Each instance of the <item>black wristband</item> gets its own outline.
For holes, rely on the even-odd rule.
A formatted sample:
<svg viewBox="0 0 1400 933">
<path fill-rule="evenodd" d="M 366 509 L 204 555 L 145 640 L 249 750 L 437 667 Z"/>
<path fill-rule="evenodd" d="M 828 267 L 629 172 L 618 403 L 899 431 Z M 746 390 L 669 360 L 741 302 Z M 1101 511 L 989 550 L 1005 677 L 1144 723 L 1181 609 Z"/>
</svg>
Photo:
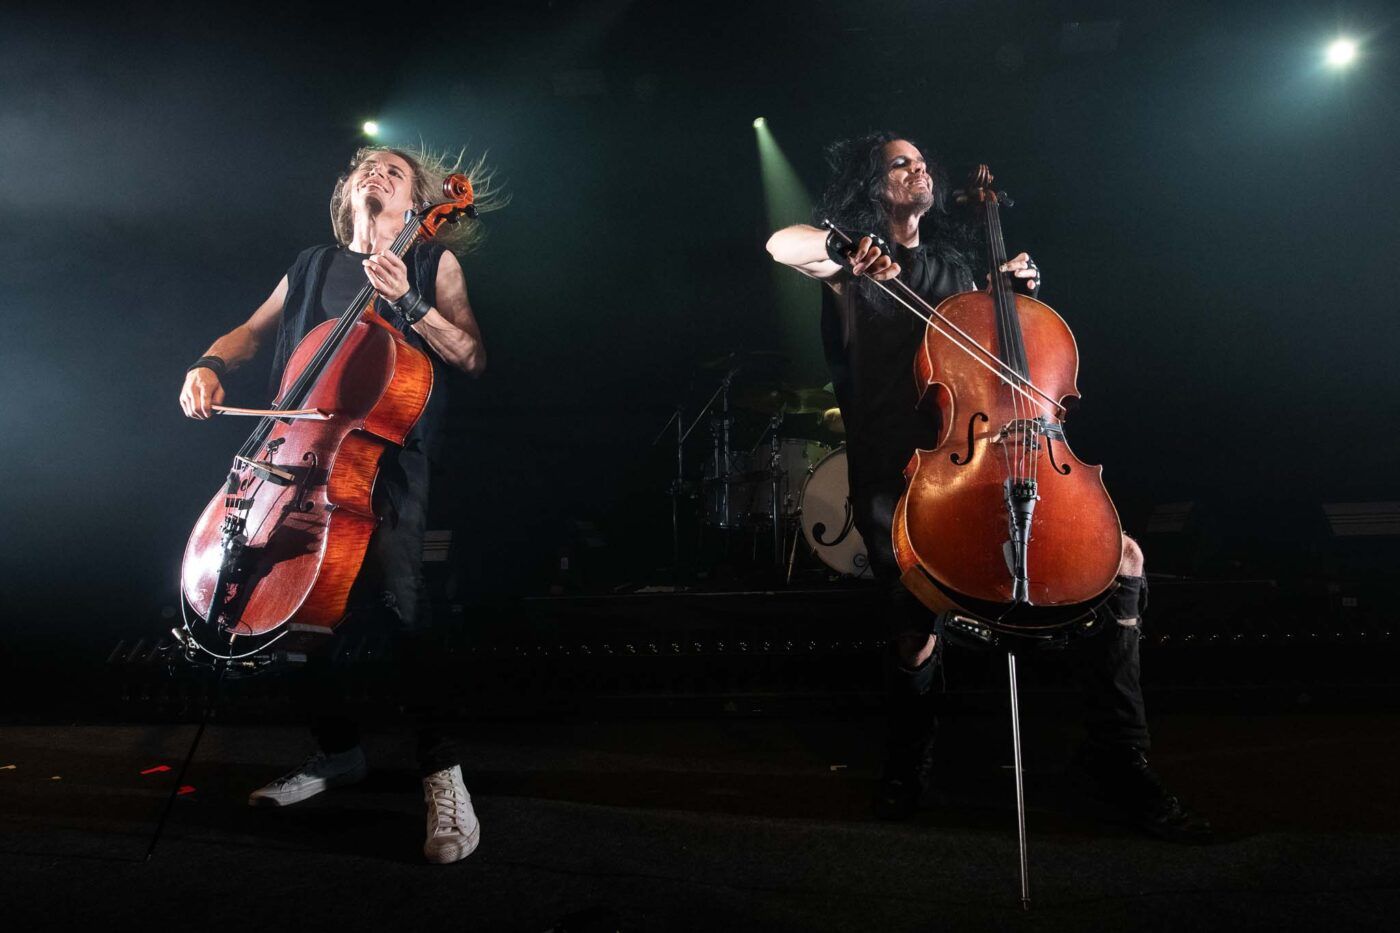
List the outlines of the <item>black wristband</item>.
<svg viewBox="0 0 1400 933">
<path fill-rule="evenodd" d="M 412 325 L 425 317 L 431 306 L 425 301 L 417 291 L 410 287 L 397 301 L 391 303 L 393 308 L 404 318 L 407 324 Z"/>
<path fill-rule="evenodd" d="M 217 377 L 222 381 L 227 371 L 227 364 L 222 358 L 211 355 L 206 355 L 201 357 L 188 367 L 187 372 L 200 368 L 207 368 L 214 372 Z"/>
</svg>

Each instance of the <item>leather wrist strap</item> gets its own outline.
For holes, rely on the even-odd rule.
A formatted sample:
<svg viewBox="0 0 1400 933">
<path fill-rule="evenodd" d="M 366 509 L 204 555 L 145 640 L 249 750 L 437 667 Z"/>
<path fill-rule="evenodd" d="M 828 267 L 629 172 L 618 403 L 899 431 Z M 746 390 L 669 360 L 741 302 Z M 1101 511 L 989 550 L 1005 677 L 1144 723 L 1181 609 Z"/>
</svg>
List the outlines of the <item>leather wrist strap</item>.
<svg viewBox="0 0 1400 933">
<path fill-rule="evenodd" d="M 392 303 L 395 310 L 411 325 L 422 319 L 430 309 L 429 305 L 416 290 L 410 287 L 397 301 Z"/>
</svg>

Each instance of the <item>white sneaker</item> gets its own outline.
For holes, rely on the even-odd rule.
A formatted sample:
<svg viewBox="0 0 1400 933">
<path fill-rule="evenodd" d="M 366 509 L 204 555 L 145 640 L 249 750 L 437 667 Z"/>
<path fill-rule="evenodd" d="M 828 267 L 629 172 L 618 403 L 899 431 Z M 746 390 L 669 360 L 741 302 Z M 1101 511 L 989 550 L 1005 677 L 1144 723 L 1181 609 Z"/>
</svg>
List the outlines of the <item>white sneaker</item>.
<svg viewBox="0 0 1400 933">
<path fill-rule="evenodd" d="M 474 851 L 479 842 L 480 826 L 464 783 L 460 766 L 436 772 L 422 780 L 427 808 L 427 836 L 423 850 L 428 861 L 437 864 L 448 864 L 464 859 Z"/>
<path fill-rule="evenodd" d="M 346 752 L 328 755 L 319 751 L 307 758 L 301 766 L 251 793 L 249 799 L 249 805 L 278 807 L 287 806 L 303 801 L 334 787 L 356 783 L 364 779 L 368 771 L 362 749 L 358 746 Z"/>
</svg>

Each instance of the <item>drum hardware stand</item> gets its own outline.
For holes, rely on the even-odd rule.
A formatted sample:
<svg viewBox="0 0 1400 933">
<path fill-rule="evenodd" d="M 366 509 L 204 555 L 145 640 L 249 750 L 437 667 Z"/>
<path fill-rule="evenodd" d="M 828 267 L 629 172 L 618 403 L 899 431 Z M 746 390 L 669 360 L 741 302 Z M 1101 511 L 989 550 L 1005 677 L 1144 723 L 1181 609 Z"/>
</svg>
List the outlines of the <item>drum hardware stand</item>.
<svg viewBox="0 0 1400 933">
<path fill-rule="evenodd" d="M 677 460 L 678 476 L 681 469 L 682 457 L 680 447 L 701 422 L 718 400 L 720 404 L 719 415 L 710 419 L 712 443 L 712 460 L 715 480 L 721 484 L 720 512 L 728 521 L 729 509 L 729 490 L 732 462 L 730 436 L 732 418 L 729 401 L 729 391 L 735 377 L 742 367 L 736 364 L 730 368 L 722 378 L 719 386 L 695 417 L 690 426 L 683 431 L 678 430 L 677 443 L 678 447 Z"/>
<path fill-rule="evenodd" d="M 676 474 L 670 484 L 672 545 L 673 558 L 672 565 L 673 586 L 679 586 L 680 562 L 679 502 L 685 488 L 683 447 L 685 438 L 683 419 L 683 405 L 678 402 L 672 415 L 662 427 L 651 446 L 655 447 L 666 434 L 672 423 L 676 425 Z"/>
<path fill-rule="evenodd" d="M 678 401 L 674 411 L 660 429 L 651 446 L 656 447 L 667 434 L 672 424 L 675 424 L 675 452 L 676 474 L 669 486 L 669 495 L 672 501 L 672 568 L 673 584 L 679 585 L 681 558 L 679 518 L 680 514 L 680 500 L 690 489 L 684 478 L 684 444 L 717 400 L 721 400 L 723 425 L 722 439 L 716 435 L 714 455 L 717 476 L 722 476 L 725 484 L 723 492 L 726 515 L 728 506 L 729 426 L 729 413 L 728 392 L 741 367 L 735 364 L 728 370 L 717 388 L 687 428 L 684 422 L 684 404 Z M 718 473 L 721 452 L 725 466 L 723 474 Z"/>
<path fill-rule="evenodd" d="M 714 418 L 711 419 L 711 428 L 714 441 L 715 474 L 721 485 L 721 514 L 728 520 L 730 513 L 730 493 L 732 458 L 731 453 L 731 435 L 732 417 L 729 405 L 729 391 L 733 377 L 738 373 L 738 366 L 726 373 L 717 392 L 720 399 L 719 432 L 714 432 Z"/>
<path fill-rule="evenodd" d="M 783 563 L 784 530 L 782 526 L 783 504 L 780 496 L 782 483 L 779 429 L 784 414 L 781 409 L 770 417 L 769 428 L 771 433 L 770 444 L 769 472 L 772 493 L 770 509 L 771 527 L 773 539 L 773 565 L 776 570 L 780 570 Z"/>
<path fill-rule="evenodd" d="M 767 473 L 771 491 L 769 514 L 770 529 L 772 534 L 772 563 L 775 570 L 781 573 L 784 566 L 784 553 L 788 526 L 784 520 L 786 502 L 782 496 L 785 474 L 782 468 L 780 429 L 786 413 L 782 407 L 771 414 L 765 432 L 769 441 L 769 455 Z M 762 434 L 750 452 L 755 455 L 765 439 Z M 792 559 L 787 562 L 787 581 L 790 582 Z"/>
<path fill-rule="evenodd" d="M 795 561 L 795 557 L 798 545 L 798 541 L 801 536 L 798 532 L 800 526 L 801 510 L 800 505 L 795 513 L 793 525 L 791 529 L 793 533 L 786 566 L 786 575 L 785 580 L 786 584 L 790 585 Z"/>
</svg>

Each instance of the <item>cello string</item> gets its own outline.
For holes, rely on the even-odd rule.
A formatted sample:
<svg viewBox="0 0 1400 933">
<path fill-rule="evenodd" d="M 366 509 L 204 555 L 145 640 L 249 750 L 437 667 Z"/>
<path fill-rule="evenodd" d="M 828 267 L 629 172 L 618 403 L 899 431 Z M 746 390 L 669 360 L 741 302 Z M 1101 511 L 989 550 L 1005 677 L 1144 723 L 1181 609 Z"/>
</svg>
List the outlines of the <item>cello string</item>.
<svg viewBox="0 0 1400 933">
<path fill-rule="evenodd" d="M 344 345 L 347 338 L 373 299 L 374 289 L 367 283 L 357 294 L 355 299 L 341 315 L 304 370 L 285 395 L 280 407 L 289 408 L 303 407 L 328 366 Z M 391 244 L 390 250 L 402 257 L 412 245 L 421 229 L 421 218 L 416 218 L 414 223 L 406 224 Z"/>
<path fill-rule="evenodd" d="M 1025 382 L 1027 388 L 1037 393 L 1058 412 L 1059 406 L 1056 400 L 1017 373 L 996 354 L 984 347 L 965 331 L 943 315 L 905 283 L 896 278 L 890 281 L 901 290 L 906 297 L 923 308 L 925 312 L 920 312 L 894 294 L 889 286 L 882 281 L 870 280 L 917 317 L 931 325 L 934 318 L 956 333 L 968 343 L 963 344 L 942 329 L 937 329 L 959 349 L 989 368 L 1000 367 L 1002 373 L 993 368 L 993 373 L 1004 381 L 1015 380 Z M 828 221 L 823 221 L 829 230 L 838 234 L 848 246 L 855 244 L 852 238 Z M 991 366 L 980 358 L 985 357 L 991 361 Z"/>
<path fill-rule="evenodd" d="M 882 282 L 870 280 L 888 294 L 892 299 L 919 318 L 1003 382 L 1025 398 L 1029 403 L 1046 410 L 1050 410 L 1045 403 L 1033 397 L 1024 389 L 1013 382 L 1010 376 L 998 371 L 993 365 L 975 354 L 939 324 L 939 320 L 947 320 L 940 314 L 937 320 L 914 307 Z M 986 351 L 974 342 L 979 350 Z M 959 329 L 950 323 L 955 330 Z"/>
<path fill-rule="evenodd" d="M 345 338 L 359 320 L 374 292 L 372 286 L 367 283 L 357 294 L 356 298 L 341 316 L 332 330 L 304 371 L 296 387 L 297 391 L 288 393 L 288 407 L 298 407 L 293 396 L 304 396 L 309 393 L 322 374 L 325 367 L 340 349 Z M 403 257 L 421 227 L 421 221 L 416 218 L 414 224 L 406 224 L 391 244 L 389 250 Z"/>
<path fill-rule="evenodd" d="M 992 370 L 999 378 L 1008 383 L 1021 382 L 1029 389 L 1038 394 L 1058 412 L 1060 406 L 1053 398 L 1023 377 L 996 354 L 984 347 L 915 292 L 905 283 L 896 278 L 892 280 L 910 299 L 923 307 L 926 313 L 918 311 L 904 301 L 899 302 L 923 321 L 932 325 L 935 319 L 950 328 L 970 345 L 964 345 L 941 329 L 939 331 L 949 338 L 958 348 Z M 874 283 L 899 301 L 885 284 L 871 279 Z M 984 362 L 978 354 L 986 357 L 991 363 Z M 1031 399 L 1034 404 L 1041 404 Z"/>
<path fill-rule="evenodd" d="M 329 363 L 340 350 L 345 340 L 366 309 L 374 293 L 373 287 L 367 283 L 337 320 L 335 325 L 310 360 L 300 376 L 288 389 L 279 407 L 286 408 L 299 408 L 320 379 Z M 402 257 L 412 245 L 422 227 L 422 218 L 415 215 L 413 222 L 405 225 L 392 241 L 389 250 Z M 269 419 L 268 425 L 269 431 L 275 419 Z"/>
<path fill-rule="evenodd" d="M 357 294 L 355 299 L 340 316 L 332 329 L 298 378 L 284 395 L 281 403 L 271 407 L 284 409 L 300 407 L 298 400 L 307 396 L 327 365 L 359 318 L 373 291 L 372 286 L 366 283 Z M 252 460 L 277 423 L 276 417 L 267 417 L 260 420 L 239 453 Z M 421 228 L 421 218 L 415 217 L 415 222 L 405 226 L 391 243 L 390 250 L 402 255 L 412 243 Z"/>
<path fill-rule="evenodd" d="M 1004 308 L 1007 338 L 1014 360 L 1014 365 L 1023 377 L 1029 381 L 1029 361 L 1026 351 L 1016 301 L 1013 278 L 1011 274 L 998 272 Z M 1034 459 L 1034 434 L 1030 427 L 1032 413 L 1028 410 L 1021 410 L 1017 404 L 1017 415 L 1020 426 L 1018 481 L 1032 478 Z M 989 205 L 995 233 L 995 244 L 998 250 L 998 268 L 1008 260 L 998 203 L 994 198 Z"/>
<path fill-rule="evenodd" d="M 1024 393 L 1031 404 L 1055 414 L 1060 410 L 1060 405 L 1048 394 L 1010 367 L 997 355 L 978 343 L 968 333 L 948 319 L 920 297 L 915 291 L 898 279 L 889 279 L 902 289 L 911 300 L 923 305 L 927 313 L 916 310 L 908 301 L 903 301 L 884 283 L 870 280 L 901 304 L 917 318 L 948 338 L 950 342 L 991 372 L 1002 381 Z M 935 319 L 948 327 L 970 343 L 970 347 L 965 345 L 945 330 L 934 324 Z M 1033 398 L 1019 386 L 1018 383 L 1043 398 L 1050 406 Z M 980 358 L 979 353 L 983 354 L 991 363 Z"/>
<path fill-rule="evenodd" d="M 339 349 L 339 344 L 358 321 L 373 293 L 373 287 L 367 282 L 360 290 L 353 301 L 339 317 L 335 326 L 304 371 L 293 392 L 288 392 L 288 402 L 296 394 L 305 394 L 319 378 L 320 372 Z M 401 255 L 406 252 L 421 225 L 421 221 L 413 224 L 406 224 L 390 245 L 389 251 Z"/>
<path fill-rule="evenodd" d="M 1011 324 L 1009 317 L 1005 278 L 1000 267 L 1005 262 L 1004 247 L 1000 236 L 999 215 L 994 195 L 983 198 L 984 216 L 984 227 L 990 261 L 989 283 L 996 314 L 999 352 L 1005 355 L 1008 366 L 1024 379 L 1016 355 Z M 1016 445 L 1010 471 L 1011 482 L 1017 482 L 1024 467 L 1022 444 L 1023 440 L 1017 427 L 1024 413 L 1020 403 L 1021 399 L 1013 394 L 1012 399 L 1013 420 L 1005 442 Z"/>
</svg>

